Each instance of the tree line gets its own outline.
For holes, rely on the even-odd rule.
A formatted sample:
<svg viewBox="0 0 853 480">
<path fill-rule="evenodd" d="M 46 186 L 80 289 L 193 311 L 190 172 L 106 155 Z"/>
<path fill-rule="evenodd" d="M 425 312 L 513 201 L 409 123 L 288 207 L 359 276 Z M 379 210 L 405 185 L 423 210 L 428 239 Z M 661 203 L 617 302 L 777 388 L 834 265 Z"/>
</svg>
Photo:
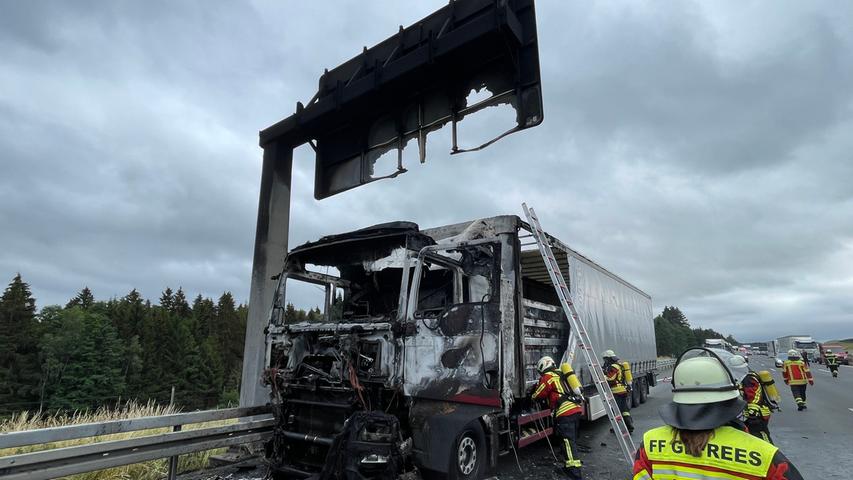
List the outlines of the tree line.
<svg viewBox="0 0 853 480">
<path fill-rule="evenodd" d="M 186 409 L 208 408 L 238 403 L 247 312 L 247 305 L 236 303 L 230 291 L 223 293 L 217 301 L 197 295 L 190 304 L 181 287 L 176 292 L 166 287 L 156 304 L 143 298 L 135 288 L 123 297 L 97 302 L 89 288 L 84 288 L 64 306 L 48 306 L 38 311 L 29 286 L 18 273 L 11 281 L 0 299 L 0 417 L 21 410 L 59 411 L 92 409 L 133 399 L 169 403 L 174 386 L 176 404 Z"/>
<path fill-rule="evenodd" d="M 726 336 L 712 329 L 692 328 L 686 316 L 676 307 L 666 306 L 660 314 L 654 318 L 654 325 L 656 338 L 657 356 L 678 356 L 687 348 L 703 345 L 706 339 L 713 338 L 726 339 L 731 345 L 740 345 L 731 334 Z"/>
</svg>

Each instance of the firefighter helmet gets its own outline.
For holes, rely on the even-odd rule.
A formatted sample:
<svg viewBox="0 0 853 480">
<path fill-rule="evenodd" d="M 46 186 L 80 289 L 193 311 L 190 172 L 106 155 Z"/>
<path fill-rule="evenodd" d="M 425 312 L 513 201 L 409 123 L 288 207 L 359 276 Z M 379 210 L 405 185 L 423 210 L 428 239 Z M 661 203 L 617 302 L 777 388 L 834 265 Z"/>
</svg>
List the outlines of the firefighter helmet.
<svg viewBox="0 0 853 480">
<path fill-rule="evenodd" d="M 788 359 L 797 358 L 799 358 L 800 357 L 800 353 L 796 350 L 794 349 L 792 349 L 787 352 Z"/>
<path fill-rule="evenodd" d="M 543 356 L 537 363 L 537 371 L 541 374 L 547 370 L 551 368 L 555 367 L 555 361 L 549 356 Z"/>
<path fill-rule="evenodd" d="M 616 358 L 616 356 L 613 350 L 608 349 L 603 352 L 602 355 L 603 358 Z"/>
<path fill-rule="evenodd" d="M 684 352 L 678 360 L 672 378 L 673 401 L 660 408 L 659 412 L 665 423 L 676 428 L 688 430 L 704 430 L 716 428 L 727 423 L 736 418 L 746 405 L 740 394 L 737 381 L 723 360 L 713 351 L 703 348 L 693 348 Z"/>
<path fill-rule="evenodd" d="M 831 354 L 832 352 L 832 350 L 828 349 L 826 349 L 825 352 L 825 354 Z"/>
</svg>

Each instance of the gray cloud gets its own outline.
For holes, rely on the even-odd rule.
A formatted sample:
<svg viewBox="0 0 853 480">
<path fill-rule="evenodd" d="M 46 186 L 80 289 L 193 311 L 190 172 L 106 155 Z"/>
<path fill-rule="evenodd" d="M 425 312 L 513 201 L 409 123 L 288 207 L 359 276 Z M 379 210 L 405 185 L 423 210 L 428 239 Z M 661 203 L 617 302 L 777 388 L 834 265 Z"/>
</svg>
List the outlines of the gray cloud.
<svg viewBox="0 0 853 480">
<path fill-rule="evenodd" d="M 318 202 L 313 200 L 313 155 L 307 147 L 295 152 L 291 246 L 331 233 L 394 219 L 410 219 L 429 226 L 504 213 L 519 213 L 521 200 L 536 206 L 548 230 L 653 295 L 657 308 L 678 304 L 694 323 L 754 340 L 808 330 L 821 338 L 853 336 L 853 187 L 852 137 L 853 125 L 853 6 L 800 3 L 794 5 L 685 3 L 662 5 L 538 2 L 538 14 L 546 120 L 542 126 L 507 138 L 482 152 L 450 157 L 448 131 L 431 134 L 427 165 L 408 162 L 409 173 Z M 86 284 L 102 299 L 137 288 L 153 299 L 166 284 L 211 296 L 228 289 L 247 299 L 261 155 L 256 132 L 291 113 L 297 100 L 305 101 L 315 92 L 319 73 L 440 7 L 445 2 L 332 2 L 211 4 L 207 2 L 36 2 L 4 4 L 0 25 L 0 271 L 9 278 L 19 270 L 32 285 L 40 305 L 63 302 Z M 463 127 L 477 134 L 494 123 L 473 118 Z"/>
</svg>

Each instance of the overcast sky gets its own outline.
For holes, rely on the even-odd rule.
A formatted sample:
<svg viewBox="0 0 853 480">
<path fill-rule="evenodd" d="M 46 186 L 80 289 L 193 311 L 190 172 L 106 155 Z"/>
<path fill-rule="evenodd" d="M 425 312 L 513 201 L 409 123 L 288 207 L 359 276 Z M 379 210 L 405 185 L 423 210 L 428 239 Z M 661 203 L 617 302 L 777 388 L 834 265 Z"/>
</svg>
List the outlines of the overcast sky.
<svg viewBox="0 0 853 480">
<path fill-rule="evenodd" d="M 845 2 L 635 2 L 539 1 L 537 8 L 545 113 L 543 125 L 506 138 L 482 152 L 450 157 L 447 129 L 430 137 L 427 165 L 408 164 L 409 173 L 318 202 L 313 199 L 313 151 L 304 147 L 296 152 L 290 246 L 327 234 L 397 219 L 413 220 L 426 227 L 499 214 L 521 214 L 522 200 L 535 207 L 546 229 L 652 295 L 657 312 L 665 305 L 678 305 L 695 326 L 712 327 L 746 341 L 808 332 L 821 339 L 853 336 L 853 4 Z M 296 100 L 305 102 L 315 93 L 319 74 L 446 4 L 444 0 L 409 2 L 340 2 L 77 1 L 5 1 L 0 6 L 0 281 L 5 283 L 19 271 L 31 285 L 39 306 L 64 302 L 87 284 L 99 299 L 125 295 L 133 287 L 155 300 L 165 286 L 213 296 L 227 290 L 247 300 L 261 159 L 256 132 L 293 113 Z"/>
</svg>

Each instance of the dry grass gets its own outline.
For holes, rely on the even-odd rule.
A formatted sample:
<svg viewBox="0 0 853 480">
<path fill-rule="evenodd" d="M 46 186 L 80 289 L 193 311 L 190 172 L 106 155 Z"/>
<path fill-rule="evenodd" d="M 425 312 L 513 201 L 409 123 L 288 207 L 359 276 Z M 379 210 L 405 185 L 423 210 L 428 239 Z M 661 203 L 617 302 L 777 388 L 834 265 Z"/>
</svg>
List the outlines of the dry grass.
<svg viewBox="0 0 853 480">
<path fill-rule="evenodd" d="M 0 421 L 0 433 L 114 420 L 163 415 L 178 413 L 178 409 L 168 406 L 162 406 L 152 402 L 141 404 L 129 402 L 117 408 L 101 408 L 93 412 L 87 411 L 48 415 L 40 413 L 20 412 L 7 419 Z M 132 479 L 149 480 L 161 479 L 167 475 L 168 459 L 149 462 L 76 475 L 67 478 L 79 480 Z M 6 449 L 0 449 L 0 457 L 17 454 L 57 448 L 160 434 L 168 432 L 170 428 L 158 429 L 124 433 L 74 440 Z M 179 460 L 179 472 L 198 470 L 206 467 L 210 456 L 221 452 L 225 449 L 219 449 L 182 455 Z M 236 419 L 191 425 L 184 429 L 195 429 L 235 423 Z"/>
</svg>

